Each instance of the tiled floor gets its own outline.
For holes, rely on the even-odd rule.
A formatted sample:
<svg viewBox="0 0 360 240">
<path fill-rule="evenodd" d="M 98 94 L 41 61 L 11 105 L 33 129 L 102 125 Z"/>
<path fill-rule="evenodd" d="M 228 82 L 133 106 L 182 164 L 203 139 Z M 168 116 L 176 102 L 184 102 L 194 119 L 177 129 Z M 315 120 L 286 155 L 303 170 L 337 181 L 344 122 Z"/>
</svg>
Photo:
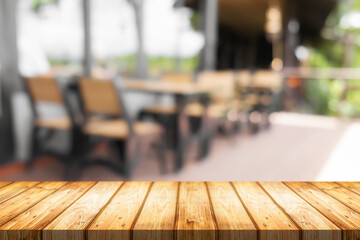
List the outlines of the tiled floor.
<svg viewBox="0 0 360 240">
<path fill-rule="evenodd" d="M 345 181 L 360 181 L 359 171 L 360 167 L 360 123 L 338 120 L 333 118 L 289 113 L 277 113 L 272 116 L 272 129 L 264 130 L 256 135 L 241 134 L 231 139 L 219 136 L 214 143 L 211 155 L 206 159 L 200 162 L 195 160 L 195 150 L 188 158 L 185 168 L 180 173 L 171 173 L 164 175 L 160 175 L 157 162 L 154 157 L 149 156 L 140 162 L 135 171 L 132 180 L 141 181 L 145 180 L 158 181 L 292 181 Z M 62 180 L 63 167 L 57 163 L 47 166 L 39 167 L 28 173 L 19 173 L 0 177 L 0 180 Z M 122 180 L 124 179 L 107 169 L 100 167 L 91 167 L 84 171 L 82 180 Z"/>
</svg>

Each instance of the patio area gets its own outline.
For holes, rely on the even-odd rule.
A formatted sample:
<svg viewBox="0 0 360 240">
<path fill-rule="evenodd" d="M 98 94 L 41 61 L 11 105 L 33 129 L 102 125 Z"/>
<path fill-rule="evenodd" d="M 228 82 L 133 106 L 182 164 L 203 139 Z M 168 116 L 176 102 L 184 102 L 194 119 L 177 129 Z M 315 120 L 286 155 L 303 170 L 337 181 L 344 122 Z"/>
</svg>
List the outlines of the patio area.
<svg viewBox="0 0 360 240">
<path fill-rule="evenodd" d="M 272 127 L 268 130 L 264 130 L 256 135 L 250 135 L 244 132 L 231 138 L 219 136 L 214 141 L 212 152 L 207 159 L 200 161 L 196 160 L 196 147 L 188 154 L 185 166 L 181 172 L 177 173 L 170 172 L 164 175 L 160 175 L 156 157 L 151 155 L 141 160 L 135 170 L 131 180 L 138 181 L 276 181 L 359 181 L 358 170 L 360 166 L 360 150 L 357 144 L 360 140 L 360 123 L 328 117 L 282 112 L 271 114 Z M 42 162 L 30 172 L 16 172 L 4 174 L 0 177 L 0 181 L 40 180 L 38 181 L 63 180 L 63 165 L 51 159 L 44 158 Z M 122 177 L 103 167 L 88 167 L 83 173 L 81 181 L 96 181 L 100 180 L 111 181 L 125 180 Z"/>
</svg>

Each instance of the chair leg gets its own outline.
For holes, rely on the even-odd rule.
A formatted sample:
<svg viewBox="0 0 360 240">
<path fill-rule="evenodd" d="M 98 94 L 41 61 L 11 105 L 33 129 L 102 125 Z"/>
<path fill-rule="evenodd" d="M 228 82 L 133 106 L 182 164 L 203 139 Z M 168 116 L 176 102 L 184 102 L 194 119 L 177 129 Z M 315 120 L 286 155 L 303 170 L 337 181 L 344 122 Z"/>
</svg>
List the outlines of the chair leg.
<svg viewBox="0 0 360 240">
<path fill-rule="evenodd" d="M 234 122 L 233 125 L 233 134 L 236 135 L 234 134 L 239 134 L 241 130 L 241 123 L 239 119 L 238 121 Z"/>
<path fill-rule="evenodd" d="M 26 161 L 26 171 L 30 171 L 29 172 L 33 170 L 34 163 L 35 163 L 38 152 L 38 140 L 37 142 L 38 128 L 36 127 L 34 127 L 31 134 L 32 134 L 31 139 L 31 145 L 28 158 Z"/>
<path fill-rule="evenodd" d="M 140 121 L 144 119 L 146 115 L 146 113 L 142 111 L 141 110 L 137 117 L 138 120 Z"/>
<path fill-rule="evenodd" d="M 131 138 L 124 141 L 119 141 L 117 144 L 119 152 L 121 166 L 121 170 L 126 180 L 130 180 L 131 179 L 133 167 L 139 156 L 139 149 L 137 149 L 137 142 L 135 138 Z"/>
<path fill-rule="evenodd" d="M 269 119 L 269 114 L 265 112 L 263 112 L 262 115 L 265 129 L 269 129 L 271 127 L 271 123 Z"/>
<path fill-rule="evenodd" d="M 209 130 L 203 133 L 200 140 L 200 150 L 198 159 L 201 160 L 203 160 L 209 155 L 211 148 L 213 140 L 213 138 L 217 132 L 218 130 L 219 125 L 217 121 L 213 120 L 209 120 L 208 124 Z"/>
<path fill-rule="evenodd" d="M 166 152 L 167 148 L 166 139 L 166 135 L 165 133 L 160 135 L 158 150 L 159 155 L 158 158 L 159 161 L 161 174 L 166 174 L 167 172 Z"/>
<path fill-rule="evenodd" d="M 214 133 L 210 132 L 203 138 L 200 150 L 200 155 L 198 159 L 201 160 L 203 160 L 209 155 L 211 148 L 213 138 L 213 134 Z"/>
<path fill-rule="evenodd" d="M 260 129 L 261 119 L 261 114 L 257 111 L 251 111 L 249 115 L 249 121 L 251 134 L 256 134 L 258 133 Z"/>
</svg>

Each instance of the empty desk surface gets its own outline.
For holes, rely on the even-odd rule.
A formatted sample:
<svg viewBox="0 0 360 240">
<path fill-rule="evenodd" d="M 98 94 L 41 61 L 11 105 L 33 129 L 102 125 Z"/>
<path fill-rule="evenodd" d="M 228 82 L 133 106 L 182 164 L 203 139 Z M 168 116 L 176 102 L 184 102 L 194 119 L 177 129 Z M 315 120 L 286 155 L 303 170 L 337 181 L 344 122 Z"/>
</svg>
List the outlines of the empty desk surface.
<svg viewBox="0 0 360 240">
<path fill-rule="evenodd" d="M 0 182 L 0 239 L 179 239 L 320 239 L 360 239 L 360 184 L 347 182 L 335 183 L 283 182 L 178 182 Z"/>
</svg>

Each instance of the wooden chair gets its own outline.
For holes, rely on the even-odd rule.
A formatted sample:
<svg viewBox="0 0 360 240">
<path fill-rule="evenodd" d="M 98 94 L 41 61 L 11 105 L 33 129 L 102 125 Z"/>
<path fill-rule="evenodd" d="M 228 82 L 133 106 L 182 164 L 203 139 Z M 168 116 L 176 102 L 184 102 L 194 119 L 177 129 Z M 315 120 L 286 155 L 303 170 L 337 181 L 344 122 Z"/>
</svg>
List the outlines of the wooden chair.
<svg viewBox="0 0 360 240">
<path fill-rule="evenodd" d="M 207 87 L 211 84 L 211 89 L 216 89 L 216 91 L 210 94 L 210 99 L 209 103 L 205 104 L 200 100 L 189 102 L 185 108 L 186 115 L 189 116 L 191 131 L 194 136 L 198 136 L 198 133 L 204 134 L 206 133 L 206 136 L 199 136 L 199 138 L 203 139 L 203 149 L 200 154 L 200 158 L 204 157 L 208 154 L 215 131 L 218 127 L 228 134 L 233 131 L 238 123 L 237 118 L 237 114 L 235 114 L 235 119 L 228 119 L 228 111 L 234 108 L 232 101 L 234 90 L 234 74 L 230 71 L 207 71 L 199 74 L 196 84 L 200 87 L 202 86 Z M 173 128 L 171 117 L 175 115 L 177 110 L 175 106 L 171 106 L 153 105 L 142 110 L 140 114 L 140 119 L 149 115 L 156 119 L 164 125 L 167 130 L 169 139 L 172 139 L 172 135 L 171 131 Z M 188 74 L 167 74 L 163 76 L 162 81 L 173 82 L 178 82 L 186 84 L 193 81 L 192 75 Z M 202 129 L 206 125 L 206 131 Z"/>
<path fill-rule="evenodd" d="M 250 120 L 260 119 L 262 114 L 266 127 L 270 126 L 269 125 L 268 116 L 270 107 L 273 102 L 274 95 L 280 93 L 282 86 L 282 75 L 278 72 L 267 70 L 258 70 L 245 81 L 244 79 L 244 75 L 242 72 L 242 79 L 239 72 L 238 79 L 237 83 L 240 88 L 242 93 L 240 98 L 250 113 Z M 251 128 L 256 132 L 259 127 L 257 123 L 252 123 L 253 126 Z"/>
<path fill-rule="evenodd" d="M 211 133 L 218 126 L 223 129 L 228 128 L 225 132 L 231 132 L 235 123 L 238 124 L 237 119 L 233 119 L 229 120 L 228 116 L 228 112 L 236 106 L 233 101 L 234 91 L 234 75 L 232 71 L 206 71 L 199 74 L 196 84 L 200 86 L 207 86 L 211 85 L 211 89 L 216 89 L 216 91 L 210 94 L 210 102 L 205 109 L 205 105 L 199 101 L 193 101 L 187 104 L 185 111 L 190 118 L 190 123 L 193 134 L 194 133 L 198 132 L 199 128 L 202 124 L 203 117 L 206 109 L 206 113 L 209 119 L 208 126 L 212 128 Z M 165 126 L 170 124 L 170 126 L 165 129 L 171 129 L 171 126 L 169 119 L 176 113 L 176 106 L 172 105 L 171 106 L 153 105 L 142 110 L 140 114 L 140 118 L 150 115 L 159 121 L 166 122 Z M 171 74 L 165 74 L 162 79 L 162 81 L 172 82 L 189 83 L 193 81 L 192 75 L 188 74 L 182 74 L 175 73 Z M 228 122 L 232 122 L 230 128 Z"/>
<path fill-rule="evenodd" d="M 85 120 L 83 124 L 83 130 L 84 134 L 94 137 L 111 141 L 116 147 L 120 155 L 120 161 L 118 166 L 110 166 L 124 174 L 126 178 L 130 178 L 133 169 L 139 159 L 140 147 L 146 144 L 154 144 L 158 149 L 158 157 L 162 173 L 166 172 L 166 161 L 165 157 L 166 143 L 163 128 L 159 125 L 155 123 L 145 122 L 132 122 L 127 113 L 121 97 L 121 91 L 110 81 L 81 77 L 79 83 L 85 114 Z M 96 117 L 94 121 L 92 117 Z"/>
<path fill-rule="evenodd" d="M 234 131 L 239 128 L 238 116 L 237 112 L 243 107 L 236 101 L 235 94 L 235 77 L 234 72 L 230 71 L 206 71 L 199 74 L 197 84 L 207 86 L 211 85 L 216 91 L 210 93 L 210 103 L 207 107 L 207 111 L 206 113 L 213 123 L 213 127 L 221 129 L 225 134 L 229 135 L 237 131 Z M 195 102 L 188 105 L 186 110 L 188 115 L 193 118 L 199 118 L 203 115 L 205 110 L 204 105 L 200 104 L 199 102 Z"/>
<path fill-rule="evenodd" d="M 282 83 L 283 78 L 280 72 L 265 70 L 260 70 L 254 73 L 253 85 L 254 91 L 258 96 L 259 102 L 258 107 L 258 111 L 262 114 L 262 118 L 265 125 L 265 127 L 269 127 L 270 123 L 268 118 L 270 113 L 274 110 L 274 105 L 276 104 L 276 100 L 277 96 L 279 96 L 282 89 Z"/>
<path fill-rule="evenodd" d="M 84 140 L 78 127 L 78 124 L 81 119 L 80 117 L 75 117 L 74 113 L 71 110 L 70 105 L 63 93 L 63 91 L 57 81 L 54 77 L 40 76 L 39 77 L 27 78 L 25 80 L 26 85 L 31 101 L 31 106 L 34 118 L 33 122 L 33 126 L 31 134 L 31 145 L 32 143 L 31 153 L 27 162 L 27 168 L 30 169 L 38 156 L 43 155 L 54 155 L 64 163 L 66 167 L 66 171 L 65 178 L 68 179 L 74 177 L 71 173 L 72 167 L 77 166 L 78 162 L 77 156 L 82 144 Z M 71 139 L 70 138 L 71 145 L 68 153 L 59 153 L 55 151 L 46 149 L 47 143 L 57 131 L 66 131 L 70 133 Z M 60 117 L 44 118 L 40 116 L 37 110 L 37 106 L 41 103 L 59 105 L 65 109 L 66 115 Z M 40 135 L 41 131 L 45 131 L 45 134 Z"/>
<path fill-rule="evenodd" d="M 242 93 L 242 101 L 248 105 L 252 107 L 255 105 L 269 106 L 271 103 L 271 96 L 273 93 L 277 93 L 281 91 L 282 85 L 282 77 L 280 73 L 268 70 L 257 70 L 252 76 L 248 71 L 242 71 L 238 73 L 237 84 L 241 89 Z M 245 72 L 249 73 L 245 75 Z"/>
<path fill-rule="evenodd" d="M 175 131 L 176 127 L 176 117 L 177 109 L 175 104 L 167 105 L 156 103 L 142 109 L 138 115 L 138 119 L 142 120 L 148 117 L 153 119 L 164 127 L 166 138 L 169 144 L 166 146 L 171 147 L 175 147 L 176 135 Z M 193 75 L 185 73 L 167 73 L 162 76 L 161 81 L 168 82 L 174 82 L 184 84 L 193 83 Z"/>
<path fill-rule="evenodd" d="M 208 115 L 213 118 L 220 118 L 226 115 L 226 110 L 229 106 L 229 102 L 232 100 L 234 92 L 234 76 L 233 72 L 229 71 L 206 71 L 199 74 L 197 84 L 201 86 L 213 86 L 213 89 L 217 89 L 214 92 L 210 93 L 210 104 L 208 107 Z M 203 114 L 204 108 L 197 102 L 188 105 L 187 109 L 187 113 L 191 116 L 197 117 Z"/>
</svg>

